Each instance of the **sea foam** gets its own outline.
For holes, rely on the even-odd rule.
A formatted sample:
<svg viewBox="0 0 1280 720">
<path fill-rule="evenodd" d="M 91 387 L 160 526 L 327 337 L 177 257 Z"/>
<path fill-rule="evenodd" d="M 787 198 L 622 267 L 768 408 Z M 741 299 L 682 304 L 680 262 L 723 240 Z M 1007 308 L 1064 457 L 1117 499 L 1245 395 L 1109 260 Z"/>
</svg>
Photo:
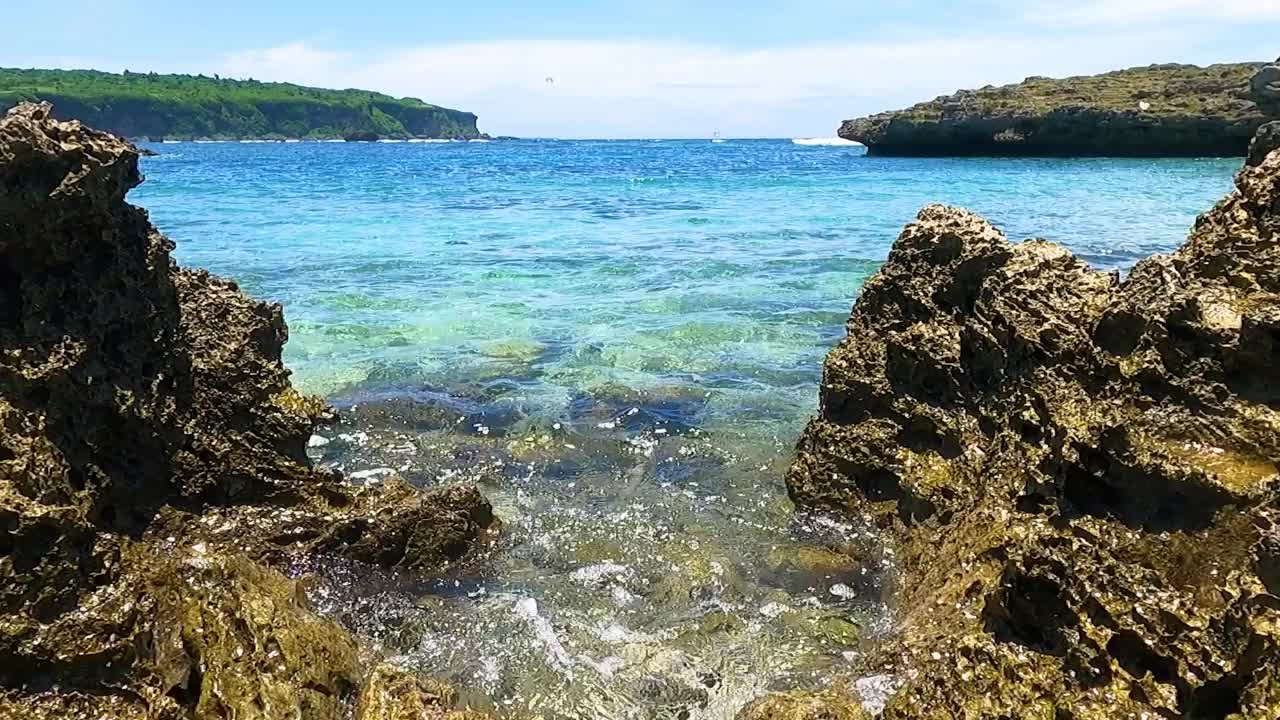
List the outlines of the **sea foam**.
<svg viewBox="0 0 1280 720">
<path fill-rule="evenodd" d="M 827 137 L 825 138 L 798 138 L 792 139 L 792 144 L 807 146 L 860 146 L 861 144 L 857 142 L 838 137 Z"/>
</svg>

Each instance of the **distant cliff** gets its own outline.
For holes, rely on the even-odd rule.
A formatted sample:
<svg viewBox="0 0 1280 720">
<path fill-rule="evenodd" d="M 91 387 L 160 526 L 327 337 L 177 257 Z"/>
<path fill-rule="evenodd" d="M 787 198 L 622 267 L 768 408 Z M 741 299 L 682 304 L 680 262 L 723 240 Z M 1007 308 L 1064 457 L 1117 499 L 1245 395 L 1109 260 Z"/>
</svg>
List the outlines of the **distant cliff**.
<svg viewBox="0 0 1280 720">
<path fill-rule="evenodd" d="M 838 135 L 867 145 L 869 154 L 936 156 L 992 155 L 1092 156 L 1245 156 L 1251 138 L 1263 123 L 1280 117 L 1280 61 L 1273 65 L 1262 63 L 1219 64 L 1203 68 L 1189 65 L 1155 65 L 1090 76 L 1055 79 L 1032 77 L 1020 84 L 961 91 L 904 109 L 843 122 Z"/>
<path fill-rule="evenodd" d="M 470 138 L 481 137 L 474 114 L 430 105 L 415 98 L 399 98 L 364 90 L 331 90 L 289 84 L 225 79 L 201 75 L 117 74 L 83 70 L 29 70 L 0 68 L 0 112 L 25 100 L 51 101 L 56 116 L 75 119 L 126 137 L 242 139 L 255 138 L 339 138 L 351 135 L 390 137 Z"/>
</svg>

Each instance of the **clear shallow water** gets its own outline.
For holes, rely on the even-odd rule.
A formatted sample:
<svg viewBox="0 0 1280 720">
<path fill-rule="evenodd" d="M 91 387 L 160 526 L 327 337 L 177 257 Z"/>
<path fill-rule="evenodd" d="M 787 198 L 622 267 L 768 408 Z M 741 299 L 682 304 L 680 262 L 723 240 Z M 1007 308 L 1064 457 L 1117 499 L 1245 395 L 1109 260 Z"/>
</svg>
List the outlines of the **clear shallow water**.
<svg viewBox="0 0 1280 720">
<path fill-rule="evenodd" d="M 369 483 L 395 473 L 425 486 L 460 477 L 478 480 L 507 524 L 494 551 L 479 567 L 427 583 L 338 566 L 316 567 L 320 605 L 380 642 L 405 665 L 447 677 L 512 717 L 730 717 L 753 695 L 767 689 L 819 683 L 851 668 L 861 646 L 882 627 L 887 558 L 865 530 L 828 519 L 793 516 L 780 482 L 796 435 L 815 404 L 821 357 L 838 339 L 856 291 L 882 260 L 902 225 L 926 202 L 949 202 L 979 211 L 1014 238 L 1042 236 L 1061 242 L 1097 266 L 1123 268 L 1143 256 L 1177 246 L 1195 216 L 1228 190 L 1237 160 L 958 160 L 865 158 L 859 148 L 797 146 L 788 141 L 524 142 L 478 144 L 167 144 L 143 163 L 148 182 L 130 195 L 178 245 L 178 260 L 236 278 L 250 294 L 284 303 L 292 335 L 285 357 L 302 389 L 325 394 L 345 411 L 344 425 L 326 434 L 313 455 Z"/>
</svg>

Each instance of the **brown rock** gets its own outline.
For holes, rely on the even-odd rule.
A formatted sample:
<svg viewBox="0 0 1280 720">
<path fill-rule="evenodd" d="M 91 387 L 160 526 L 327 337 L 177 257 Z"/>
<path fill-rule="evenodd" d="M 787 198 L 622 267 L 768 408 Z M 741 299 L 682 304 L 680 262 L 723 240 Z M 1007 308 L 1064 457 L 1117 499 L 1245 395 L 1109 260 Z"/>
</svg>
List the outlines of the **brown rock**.
<svg viewBox="0 0 1280 720">
<path fill-rule="evenodd" d="M 888 531 L 899 557 L 898 629 L 867 668 L 895 674 L 903 683 L 884 711 L 885 718 L 1102 718 L 1139 717 L 1280 718 L 1280 603 L 1275 602 L 1280 494 L 1280 386 L 1273 380 L 1280 347 L 1280 153 L 1239 174 L 1236 191 L 1199 219 L 1188 241 L 1176 254 L 1145 259 L 1125 279 L 1093 270 L 1045 240 L 1011 244 L 984 220 L 962 210 L 931 205 L 903 231 L 883 269 L 866 284 L 849 320 L 849 335 L 826 359 L 818 417 L 809 423 L 786 481 L 795 501 L 869 515 Z"/>
<path fill-rule="evenodd" d="M 1248 159 L 1246 164 L 1250 166 L 1258 166 L 1272 152 L 1280 148 L 1280 121 L 1273 121 L 1262 126 L 1250 144 Z"/>
<path fill-rule="evenodd" d="M 371 563 L 429 572 L 462 557 L 493 520 L 488 505 L 473 487 L 450 487 L 423 494 L 399 482 L 359 491 L 309 464 L 304 446 L 316 423 L 331 414 L 321 401 L 297 394 L 280 359 L 287 332 L 280 308 L 244 297 L 232 282 L 173 264 L 170 242 L 149 224 L 146 213 L 123 200 L 140 181 L 136 149 L 118 138 L 51 117 L 48 105 L 24 104 L 0 118 L 0 709 L 7 718 L 341 718 L 360 690 L 355 638 L 312 612 L 295 584 L 250 560 L 273 560 L 308 550 L 342 554 Z"/>
</svg>

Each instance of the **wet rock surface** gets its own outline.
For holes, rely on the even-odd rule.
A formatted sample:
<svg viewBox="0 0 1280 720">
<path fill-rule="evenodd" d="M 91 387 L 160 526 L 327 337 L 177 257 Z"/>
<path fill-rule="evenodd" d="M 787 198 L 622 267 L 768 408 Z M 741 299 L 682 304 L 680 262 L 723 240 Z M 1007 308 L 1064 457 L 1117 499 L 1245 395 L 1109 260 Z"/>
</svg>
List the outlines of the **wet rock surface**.
<svg viewBox="0 0 1280 720">
<path fill-rule="evenodd" d="M 903 231 L 883 269 L 866 284 L 849 320 L 848 335 L 826 359 L 819 412 L 798 443 L 787 486 L 795 501 L 863 516 L 888 530 L 900 566 L 895 633 L 866 659 L 866 671 L 892 674 L 900 684 L 883 711 L 883 718 L 1259 718 L 1280 716 L 1280 616 L 1276 570 L 1280 509 L 1280 397 L 1274 371 L 1280 344 L 1280 153 L 1272 153 L 1240 171 L 1235 192 L 1198 219 L 1185 245 L 1173 255 L 1145 259 L 1125 278 L 1092 270 L 1056 245 L 1037 239 L 1013 245 L 984 220 L 963 210 L 931 205 Z"/>
<path fill-rule="evenodd" d="M 178 717 L 344 718 L 359 700 L 365 662 L 352 635 L 312 611 L 298 585 L 259 563 L 277 563 L 299 553 L 324 553 L 384 566 L 429 572 L 467 557 L 493 520 L 487 503 L 472 486 L 444 487 L 425 493 L 394 483 L 361 489 L 311 465 L 305 449 L 316 423 L 332 419 L 322 402 L 297 394 L 279 357 L 288 333 L 279 307 L 247 299 L 232 282 L 173 264 L 170 243 L 123 196 L 141 181 L 135 148 L 112 136 L 50 118 L 48 105 L 20 105 L 0 121 L 0 707 L 6 717 Z"/>
<path fill-rule="evenodd" d="M 1017 85 L 964 90 L 904 109 L 843 122 L 838 135 L 865 144 L 872 155 L 958 156 L 977 155 L 1020 156 L 1244 156 L 1258 126 L 1280 117 L 1280 66 L 1254 62 L 1200 67 L 1188 65 L 1160 65 L 1128 69 L 1092 76 L 1055 79 L 1034 76 Z"/>
</svg>

